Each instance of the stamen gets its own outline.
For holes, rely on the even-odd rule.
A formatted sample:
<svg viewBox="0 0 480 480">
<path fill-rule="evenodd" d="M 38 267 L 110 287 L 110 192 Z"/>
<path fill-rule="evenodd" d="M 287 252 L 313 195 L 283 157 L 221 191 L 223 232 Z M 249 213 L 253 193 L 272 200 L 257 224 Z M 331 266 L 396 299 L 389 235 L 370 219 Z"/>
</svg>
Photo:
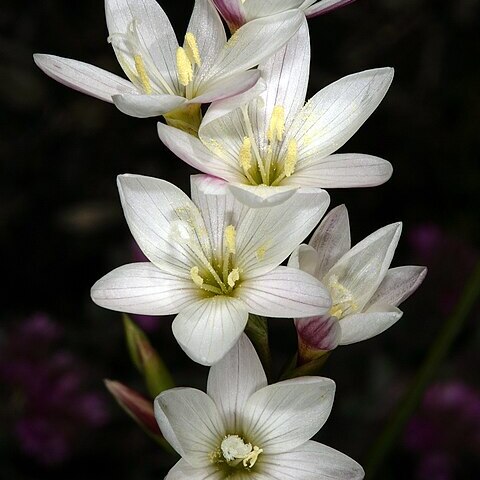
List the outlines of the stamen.
<svg viewBox="0 0 480 480">
<path fill-rule="evenodd" d="M 234 288 L 236 283 L 239 279 L 240 277 L 238 268 L 235 268 L 229 273 L 227 281 L 228 285 L 233 289 Z"/>
<path fill-rule="evenodd" d="M 284 172 L 286 177 L 290 177 L 294 173 L 298 158 L 297 140 L 293 139 L 288 143 L 287 153 L 284 165 Z"/>
<path fill-rule="evenodd" d="M 197 66 L 201 66 L 201 58 L 197 42 L 194 34 L 188 31 L 185 37 L 184 48 L 189 59 L 192 64 L 196 64 Z"/>
<path fill-rule="evenodd" d="M 225 228 L 225 240 L 228 254 L 235 254 L 236 252 L 236 230 L 234 226 L 230 225 Z"/>
<path fill-rule="evenodd" d="M 244 137 L 244 140 L 242 145 L 240 149 L 239 158 L 240 164 L 245 172 L 249 172 L 247 171 L 251 168 L 252 156 L 251 148 L 252 146 L 251 141 L 249 137 Z"/>
<path fill-rule="evenodd" d="M 275 139 L 278 141 L 282 141 L 285 129 L 285 111 L 283 106 L 278 105 L 274 107 L 270 121 L 269 127 L 267 133 L 267 139 L 271 142 Z"/>
<path fill-rule="evenodd" d="M 328 285 L 333 301 L 333 305 L 330 310 L 329 314 L 338 318 L 339 319 L 343 318 L 347 314 L 352 313 L 359 309 L 351 292 L 343 285 L 339 282 L 337 276 L 333 275 L 328 281 Z"/>
<path fill-rule="evenodd" d="M 242 108 L 242 112 L 247 133 L 251 143 L 251 146 L 255 155 L 255 156 L 263 183 L 267 185 L 267 176 L 264 164 L 263 163 L 257 143 L 255 142 L 255 138 L 253 132 L 252 124 L 251 124 L 248 112 L 248 107 L 244 105 Z M 257 184 L 253 182 L 249 179 L 253 184 Z"/>
<path fill-rule="evenodd" d="M 195 266 L 191 268 L 190 273 L 191 277 L 193 281 L 198 287 L 202 288 L 203 284 L 204 284 L 204 280 L 199 274 L 199 268 L 196 266 Z"/>
<path fill-rule="evenodd" d="M 263 450 L 256 446 L 254 446 L 252 451 L 248 456 L 243 459 L 243 466 L 247 468 L 252 468 L 255 464 L 257 461 L 260 454 L 263 453 Z"/>
<path fill-rule="evenodd" d="M 151 84 L 147 74 L 143 60 L 141 54 L 136 54 L 138 55 L 134 55 L 134 59 L 135 65 L 138 75 L 140 82 L 146 94 L 150 95 L 153 92 Z"/>
<path fill-rule="evenodd" d="M 192 82 L 193 78 L 193 67 L 191 62 L 187 55 L 185 49 L 181 47 L 178 47 L 176 57 L 178 75 L 179 81 L 182 85 L 186 87 Z"/>
</svg>

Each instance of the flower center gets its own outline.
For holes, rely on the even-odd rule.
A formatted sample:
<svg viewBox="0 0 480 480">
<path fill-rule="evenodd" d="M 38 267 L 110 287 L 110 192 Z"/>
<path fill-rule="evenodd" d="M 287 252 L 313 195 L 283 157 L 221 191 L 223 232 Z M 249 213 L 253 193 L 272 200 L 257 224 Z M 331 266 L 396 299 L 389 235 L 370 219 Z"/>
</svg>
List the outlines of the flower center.
<svg viewBox="0 0 480 480">
<path fill-rule="evenodd" d="M 192 236 L 187 225 L 183 223 L 177 227 L 177 236 L 182 239 L 184 244 L 188 245 L 193 254 L 196 262 L 190 269 L 190 275 L 191 279 L 196 286 L 204 291 L 214 295 L 230 295 L 240 279 L 240 270 L 236 265 L 235 257 L 236 253 L 236 228 L 231 224 L 224 229 L 223 250 L 219 258 L 215 258 L 209 259 L 202 250 L 195 246 L 195 242 L 190 241 Z"/>
<path fill-rule="evenodd" d="M 111 43 L 115 50 L 120 64 L 131 82 L 140 90 L 147 95 L 156 94 L 166 94 L 175 95 L 175 93 L 159 71 L 154 62 L 148 50 L 144 47 L 139 35 L 138 28 L 139 20 L 133 19 L 130 23 L 125 33 L 120 32 L 112 33 L 108 38 L 108 42 Z"/>
<path fill-rule="evenodd" d="M 219 449 L 209 455 L 212 463 L 226 463 L 230 467 L 242 467 L 246 469 L 251 469 L 256 463 L 260 454 L 263 453 L 263 449 L 245 442 L 239 435 L 228 435 L 224 437 Z"/>
<path fill-rule="evenodd" d="M 339 319 L 343 318 L 345 315 L 354 313 L 358 310 L 358 306 L 350 290 L 340 283 L 339 283 L 337 275 L 332 275 L 328 281 L 328 286 L 332 299 L 333 303 L 329 313 Z"/>
<path fill-rule="evenodd" d="M 264 140 L 265 148 L 261 149 L 257 143 L 249 115 L 247 106 L 242 107 L 242 113 L 247 135 L 245 136 L 238 155 L 239 164 L 246 178 L 251 185 L 257 185 L 278 186 L 286 178 L 290 177 L 295 171 L 298 159 L 298 151 L 296 139 L 285 140 L 285 111 L 283 106 L 277 105 L 273 110 Z"/>
</svg>

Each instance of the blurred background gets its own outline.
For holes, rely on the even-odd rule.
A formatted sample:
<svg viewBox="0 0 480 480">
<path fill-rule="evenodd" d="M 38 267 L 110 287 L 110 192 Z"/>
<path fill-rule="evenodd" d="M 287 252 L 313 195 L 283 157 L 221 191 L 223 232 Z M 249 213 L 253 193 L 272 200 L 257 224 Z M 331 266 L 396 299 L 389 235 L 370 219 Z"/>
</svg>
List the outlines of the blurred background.
<svg viewBox="0 0 480 480">
<path fill-rule="evenodd" d="M 166 179 L 188 192 L 190 168 L 169 153 L 156 136 L 155 119 L 140 120 L 125 116 L 111 106 L 56 84 L 33 65 L 32 53 L 41 52 L 79 59 L 121 73 L 108 43 L 102 1 L 73 2 L 62 0 L 3 0 L 0 7 L 0 90 L 1 114 L 0 241 L 3 279 L 0 320 L 0 451 L 2 477 L 12 479 L 139 479 L 162 478 L 177 459 L 162 451 L 122 412 L 103 386 L 103 378 L 117 379 L 145 393 L 139 377 L 128 358 L 120 315 L 96 307 L 90 300 L 89 289 L 96 280 L 115 267 L 139 258 L 120 209 L 115 180 L 117 173 L 137 173 Z M 395 175 L 386 185 L 368 190 L 330 191 L 333 205 L 348 204 L 354 243 L 383 225 L 402 219 L 405 228 L 393 265 L 426 264 L 430 273 L 420 290 L 402 306 L 405 316 L 393 329 L 370 341 L 335 350 L 323 372 L 337 381 L 337 397 L 331 418 L 317 438 L 366 464 L 376 441 L 444 323 L 454 309 L 479 258 L 478 188 L 480 184 L 478 131 L 480 104 L 479 0 L 359 0 L 348 7 L 310 21 L 313 53 L 310 94 L 344 75 L 374 67 L 393 66 L 397 70 L 393 86 L 379 108 L 342 151 L 370 153 L 392 161 Z M 380 471 L 384 479 L 442 480 L 479 478 L 480 468 L 480 318 L 478 305 L 470 314 L 462 330 Z M 172 338 L 169 318 L 139 318 L 139 322 L 170 367 L 177 384 L 205 388 L 207 369 L 189 361 Z M 296 337 L 291 320 L 279 320 L 269 324 L 277 367 L 294 352 Z M 193 0 L 174 2 L 160 0 L 180 37 L 186 27 Z"/>
</svg>

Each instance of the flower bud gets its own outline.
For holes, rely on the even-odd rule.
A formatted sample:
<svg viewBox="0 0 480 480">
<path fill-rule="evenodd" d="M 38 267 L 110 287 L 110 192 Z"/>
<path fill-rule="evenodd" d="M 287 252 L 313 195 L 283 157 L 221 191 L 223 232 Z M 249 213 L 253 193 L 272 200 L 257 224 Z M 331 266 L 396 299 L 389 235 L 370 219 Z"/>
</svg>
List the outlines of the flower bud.
<svg viewBox="0 0 480 480">
<path fill-rule="evenodd" d="M 132 360 L 135 365 L 144 378 L 148 392 L 154 398 L 163 391 L 172 388 L 174 384 L 169 371 L 164 363 L 154 348 L 153 348 L 144 332 L 126 315 L 124 315 L 124 326 L 128 349 Z"/>
<path fill-rule="evenodd" d="M 117 402 L 128 415 L 147 433 L 155 438 L 158 437 L 158 439 L 162 438 L 161 433 L 154 415 L 153 402 L 147 399 L 134 390 L 117 381 L 105 380 L 105 386 L 113 396 Z"/>
<path fill-rule="evenodd" d="M 300 366 L 313 361 L 317 360 L 338 346 L 341 335 L 341 329 L 338 319 L 328 315 L 323 316 L 295 319 L 295 326 L 297 331 L 298 341 L 298 358 L 297 365 Z"/>
</svg>

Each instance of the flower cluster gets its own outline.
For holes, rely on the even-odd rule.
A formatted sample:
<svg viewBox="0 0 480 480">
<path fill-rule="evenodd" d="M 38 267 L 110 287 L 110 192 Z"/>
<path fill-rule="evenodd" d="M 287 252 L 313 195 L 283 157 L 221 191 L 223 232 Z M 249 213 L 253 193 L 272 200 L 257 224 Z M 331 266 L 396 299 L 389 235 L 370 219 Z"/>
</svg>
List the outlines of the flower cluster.
<svg viewBox="0 0 480 480">
<path fill-rule="evenodd" d="M 284 381 L 269 386 L 256 351 L 243 332 L 255 317 L 295 319 L 299 348 L 294 369 L 324 358 L 333 348 L 371 338 L 392 326 L 403 314 L 397 307 L 421 284 L 427 270 L 413 266 L 389 268 L 402 230 L 400 222 L 381 228 L 351 248 L 348 214 L 344 205 L 333 209 L 318 227 L 308 245 L 301 243 L 312 233 L 328 209 L 330 197 L 325 188 L 372 187 L 385 183 L 393 173 L 391 163 L 379 157 L 356 153 L 334 153 L 352 137 L 381 103 L 394 77 L 392 68 L 377 68 L 349 75 L 322 89 L 306 102 L 311 51 L 307 19 L 346 5 L 353 0 L 197 0 L 181 45 L 166 15 L 155 0 L 105 0 L 108 39 L 128 80 L 83 62 L 44 54 L 35 54 L 35 62 L 49 76 L 74 89 L 114 104 L 123 113 L 137 117 L 164 117 L 158 124 L 159 139 L 178 157 L 202 173 L 191 177 L 191 198 L 174 185 L 161 179 L 128 174 L 117 177 L 120 199 L 130 230 L 146 260 L 124 265 L 104 276 L 92 287 L 92 300 L 104 308 L 139 315 L 175 315 L 172 332 L 186 354 L 200 364 L 211 366 L 207 394 L 188 388 L 163 390 L 155 401 L 156 417 L 164 437 L 182 457 L 166 478 L 261 479 L 363 478 L 363 468 L 341 453 L 309 440 L 327 420 L 333 401 L 334 382 L 319 376 L 296 376 L 293 371 L 284 372 Z M 222 16 L 230 30 L 230 38 L 223 27 Z"/>
</svg>

